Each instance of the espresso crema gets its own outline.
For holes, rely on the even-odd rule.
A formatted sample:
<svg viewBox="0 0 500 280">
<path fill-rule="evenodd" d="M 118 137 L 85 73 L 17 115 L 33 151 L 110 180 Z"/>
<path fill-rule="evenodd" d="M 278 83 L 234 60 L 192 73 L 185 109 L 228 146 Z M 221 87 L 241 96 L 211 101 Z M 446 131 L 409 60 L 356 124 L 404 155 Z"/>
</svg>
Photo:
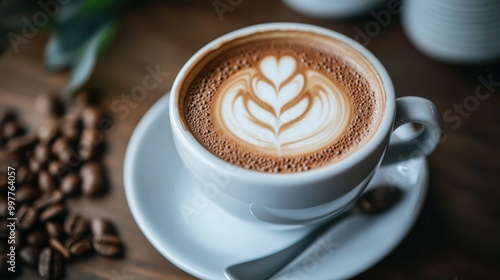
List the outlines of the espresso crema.
<svg viewBox="0 0 500 280">
<path fill-rule="evenodd" d="M 385 103 L 381 82 L 374 69 L 363 56 L 342 42 L 316 35 L 311 37 L 306 33 L 276 32 L 275 36 L 257 36 L 221 48 L 204 57 L 203 66 L 193 70 L 186 82 L 180 104 L 184 124 L 201 144 L 213 154 L 226 161 L 244 168 L 265 172 L 300 172 L 334 163 L 347 157 L 364 145 L 369 140 L 379 124 Z"/>
</svg>

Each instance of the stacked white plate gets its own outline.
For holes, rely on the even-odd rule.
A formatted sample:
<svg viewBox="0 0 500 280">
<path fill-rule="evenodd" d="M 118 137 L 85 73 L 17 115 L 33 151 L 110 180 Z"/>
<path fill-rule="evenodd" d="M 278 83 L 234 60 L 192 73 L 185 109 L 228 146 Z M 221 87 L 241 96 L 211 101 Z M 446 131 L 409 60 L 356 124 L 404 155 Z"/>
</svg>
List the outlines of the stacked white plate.
<svg viewBox="0 0 500 280">
<path fill-rule="evenodd" d="M 402 22 L 408 37 L 418 49 L 430 56 L 443 61 L 458 63 L 485 63 L 490 62 L 500 57 L 500 0 L 405 0 L 403 9 Z"/>
</svg>

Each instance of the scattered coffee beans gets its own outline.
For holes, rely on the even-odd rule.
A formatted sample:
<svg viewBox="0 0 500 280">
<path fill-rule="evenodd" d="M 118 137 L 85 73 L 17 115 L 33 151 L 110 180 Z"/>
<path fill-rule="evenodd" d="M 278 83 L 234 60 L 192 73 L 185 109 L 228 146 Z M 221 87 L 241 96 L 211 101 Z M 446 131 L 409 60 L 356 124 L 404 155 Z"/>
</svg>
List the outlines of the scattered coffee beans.
<svg viewBox="0 0 500 280">
<path fill-rule="evenodd" d="M 17 202 L 20 204 L 26 203 L 30 203 L 34 201 L 40 195 L 40 191 L 36 188 L 34 186 L 28 185 L 23 185 L 25 186 L 20 186 L 16 193 Z"/>
<path fill-rule="evenodd" d="M 56 190 L 58 182 L 57 182 L 55 177 L 47 172 L 49 171 L 42 170 L 38 175 L 38 185 L 40 190 L 44 193 L 48 193 Z"/>
<path fill-rule="evenodd" d="M 23 263 L 27 265 L 28 267 L 36 269 L 38 265 L 39 262 L 40 248 L 36 246 L 29 245 L 24 247 L 19 251 L 19 255 Z"/>
<path fill-rule="evenodd" d="M 55 250 L 60 253 L 62 257 L 66 260 L 70 260 L 71 256 L 70 252 L 58 239 L 52 238 L 49 241 L 51 247 Z"/>
<path fill-rule="evenodd" d="M 39 256 L 38 270 L 39 274 L 44 280 L 53 279 L 57 279 L 61 278 L 63 270 L 63 264 L 64 266 L 63 257 L 57 251 L 50 247 L 45 247 L 41 252 Z"/>
<path fill-rule="evenodd" d="M 98 162 L 90 162 L 83 165 L 80 170 L 80 177 L 82 180 L 82 190 L 85 195 L 93 197 L 94 196 L 98 196 L 104 193 L 106 189 L 106 181 L 103 166 Z"/>
<path fill-rule="evenodd" d="M 38 128 L 37 132 L 37 136 L 41 143 L 49 144 L 59 135 L 60 131 L 59 125 L 59 121 L 53 119 L 49 119 L 51 120 L 46 121 L 43 125 Z"/>
<path fill-rule="evenodd" d="M 91 230 L 93 235 L 96 236 L 100 236 L 106 234 L 116 235 L 116 230 L 113 225 L 112 222 L 106 219 L 102 218 L 95 218 L 91 220 Z"/>
<path fill-rule="evenodd" d="M 48 240 L 47 234 L 45 230 L 46 229 L 41 228 L 36 230 L 35 230 L 27 234 L 25 239 L 26 239 L 27 244 L 35 246 L 40 248 L 46 245 Z"/>
<path fill-rule="evenodd" d="M 123 254 L 123 245 L 117 234 L 116 229 L 110 220 L 102 218 L 94 218 L 90 220 L 79 214 L 71 212 L 65 202 L 66 197 L 75 197 L 82 193 L 91 198 L 104 194 L 108 186 L 105 169 L 100 161 L 103 152 L 104 134 L 98 129 L 105 115 L 99 108 L 95 100 L 89 97 L 87 92 L 79 92 L 66 115 L 62 102 L 52 93 L 40 95 L 36 102 L 36 109 L 47 118 L 31 135 L 13 110 L 0 110 L 0 168 L 6 171 L 7 165 L 16 168 L 16 224 L 15 237 L 16 253 L 21 263 L 27 267 L 37 270 L 42 279 L 58 279 L 62 277 L 66 260 L 75 261 L 84 256 L 90 256 L 95 252 L 106 257 L 117 257 Z M 10 234 L 6 218 L 9 214 L 7 195 L 9 178 L 4 174 L 0 174 L 0 234 L 5 235 Z M 0 239 L 0 276 L 11 275 L 7 261 L 10 246 L 4 239 Z"/>
<path fill-rule="evenodd" d="M 40 219 L 43 223 L 44 222 L 51 220 L 55 220 L 61 218 L 66 212 L 66 207 L 62 204 L 56 204 L 45 209 L 40 215 Z"/>
<path fill-rule="evenodd" d="M 36 211 L 32 208 L 27 205 L 23 205 L 17 212 L 17 215 L 16 215 L 18 227 L 23 230 L 27 230 L 30 229 L 35 226 L 35 225 L 38 221 L 38 215 Z"/>
<path fill-rule="evenodd" d="M 114 235 L 109 234 L 105 234 L 103 235 L 94 237 L 93 246 L 94 250 L 99 254 L 106 257 L 117 257 L 121 255 L 122 251 L 122 244 L 119 238 Z"/>
<path fill-rule="evenodd" d="M 64 235 L 64 232 L 61 224 L 57 222 L 53 222 L 51 221 L 46 223 L 45 227 L 49 237 L 59 239 L 63 239 Z"/>
<path fill-rule="evenodd" d="M 60 188 L 62 193 L 67 196 L 74 196 L 80 193 L 81 187 L 81 180 L 78 174 L 74 173 L 73 173 L 64 177 L 61 181 Z"/>
<path fill-rule="evenodd" d="M 83 238 L 79 238 L 81 239 L 74 238 L 76 239 L 71 242 L 65 243 L 65 245 L 70 251 L 73 256 L 78 257 L 79 257 L 87 255 L 91 253 L 93 248 L 91 239 L 87 237 Z"/>
<path fill-rule="evenodd" d="M 89 227 L 88 224 L 87 220 L 77 214 L 69 214 L 64 223 L 64 229 L 65 233 L 71 236 L 82 236 L 87 233 Z"/>
<path fill-rule="evenodd" d="M 35 103 L 35 108 L 40 114 L 51 117 L 57 117 L 61 116 L 64 112 L 64 107 L 60 99 L 58 98 L 56 93 L 50 92 L 40 93 Z"/>
</svg>

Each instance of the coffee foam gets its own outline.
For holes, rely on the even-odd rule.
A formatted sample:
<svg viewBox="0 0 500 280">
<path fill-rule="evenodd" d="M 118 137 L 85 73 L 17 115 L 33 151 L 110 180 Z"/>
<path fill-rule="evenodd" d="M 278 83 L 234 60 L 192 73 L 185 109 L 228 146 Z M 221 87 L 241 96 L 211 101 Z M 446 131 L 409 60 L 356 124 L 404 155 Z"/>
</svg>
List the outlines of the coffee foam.
<svg viewBox="0 0 500 280">
<path fill-rule="evenodd" d="M 257 65 L 237 72 L 226 80 L 219 89 L 215 107 L 217 127 L 224 130 L 224 134 L 229 135 L 239 141 L 255 147 L 267 155 L 276 157 L 305 155 L 315 151 L 320 147 L 325 147 L 343 133 L 348 124 L 351 115 L 350 106 L 345 93 L 321 73 L 307 68 L 299 68 L 295 57 L 287 56 L 278 57 L 271 55 L 263 58 Z"/>
<path fill-rule="evenodd" d="M 266 172 L 296 172 L 308 170 L 336 162 L 351 154 L 368 141 L 378 125 L 383 104 L 380 85 L 373 75 L 366 72 L 360 55 L 305 39 L 277 39 L 267 39 L 232 47 L 219 56 L 213 56 L 196 75 L 191 78 L 182 101 L 183 121 L 199 142 L 215 155 L 226 161 L 244 168 Z M 290 97 L 282 102 L 269 99 L 269 92 L 279 92 L 283 83 L 300 90 L 289 90 Z M 288 119 L 280 119 L 278 112 L 290 111 Z M 281 64 L 282 71 L 271 71 L 268 69 L 279 69 Z M 309 110 L 309 115 L 302 112 L 305 108 Z"/>
</svg>

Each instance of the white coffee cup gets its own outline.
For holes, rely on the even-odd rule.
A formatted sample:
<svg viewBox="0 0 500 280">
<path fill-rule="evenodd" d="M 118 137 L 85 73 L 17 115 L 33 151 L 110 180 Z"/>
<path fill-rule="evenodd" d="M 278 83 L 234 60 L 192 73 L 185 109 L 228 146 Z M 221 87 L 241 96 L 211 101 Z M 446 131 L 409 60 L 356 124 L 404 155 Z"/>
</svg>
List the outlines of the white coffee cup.
<svg viewBox="0 0 500 280">
<path fill-rule="evenodd" d="M 292 9 L 304 15 L 311 17 L 328 19 L 343 18 L 348 18 L 368 14 L 369 11 L 381 5 L 388 0 L 310 0 L 281 0 Z"/>
<path fill-rule="evenodd" d="M 432 102 L 420 97 L 404 97 L 396 99 L 391 79 L 381 63 L 365 48 L 355 41 L 337 32 L 316 26 L 294 23 L 269 23 L 248 27 L 232 32 L 212 41 L 193 55 L 179 72 L 172 87 L 170 99 L 170 119 L 175 145 L 184 164 L 197 181 L 201 190 L 219 206 L 240 218 L 250 221 L 289 225 L 302 225 L 320 222 L 339 213 L 359 197 L 380 165 L 381 161 L 394 162 L 411 157 L 428 155 L 436 148 L 441 136 L 440 114 Z M 201 58 L 237 38 L 246 37 L 252 34 L 278 30 L 285 33 L 290 30 L 305 31 L 327 36 L 347 44 L 355 51 L 359 52 L 371 65 L 380 78 L 386 100 L 384 112 L 377 130 L 365 144 L 351 155 L 337 162 L 307 171 L 293 173 L 277 174 L 249 170 L 231 164 L 214 155 L 196 140 L 189 130 L 183 125 L 179 108 L 179 98 L 182 85 L 190 82 L 187 74 L 202 67 Z M 423 129 L 416 137 L 395 145 L 389 145 L 392 132 L 398 127 L 408 123 L 420 123 Z"/>
</svg>

